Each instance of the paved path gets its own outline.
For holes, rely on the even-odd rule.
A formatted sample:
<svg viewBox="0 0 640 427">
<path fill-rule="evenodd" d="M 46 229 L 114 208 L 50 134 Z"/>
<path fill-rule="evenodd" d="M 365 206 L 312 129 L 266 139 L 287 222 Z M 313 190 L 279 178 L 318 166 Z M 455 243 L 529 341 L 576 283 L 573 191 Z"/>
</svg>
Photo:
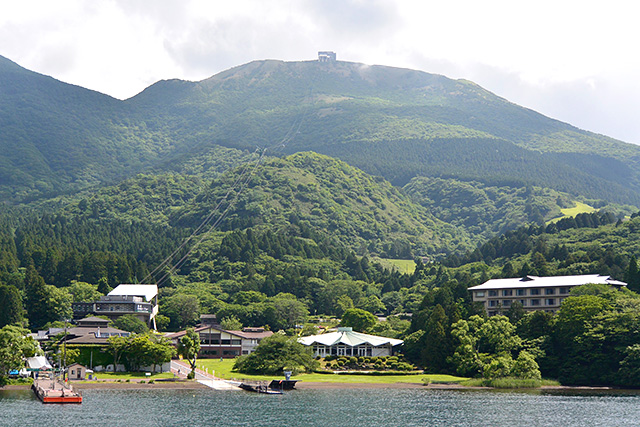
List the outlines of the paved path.
<svg viewBox="0 0 640 427">
<path fill-rule="evenodd" d="M 220 390 L 241 390 L 237 383 L 221 379 L 214 376 L 197 368 L 195 369 L 195 377 L 196 381 L 213 389 Z M 191 372 L 190 366 L 186 363 L 180 360 L 171 360 L 171 370 L 176 374 L 185 377 Z"/>
</svg>

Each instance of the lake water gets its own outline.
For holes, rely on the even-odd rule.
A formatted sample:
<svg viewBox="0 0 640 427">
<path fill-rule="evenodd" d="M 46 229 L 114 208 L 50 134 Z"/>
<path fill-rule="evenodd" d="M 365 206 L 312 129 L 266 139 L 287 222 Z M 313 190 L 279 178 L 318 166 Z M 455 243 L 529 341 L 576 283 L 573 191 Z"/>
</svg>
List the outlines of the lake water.
<svg viewBox="0 0 640 427">
<path fill-rule="evenodd" d="M 458 426 L 608 426 L 640 426 L 640 394 L 632 392 L 594 391 L 590 392 L 544 391 L 519 392 L 410 389 L 300 390 L 287 392 L 283 395 L 263 395 L 240 391 L 192 390 L 87 390 L 83 391 L 84 401 L 81 405 L 45 405 L 35 398 L 30 390 L 0 390 L 0 426 L 90 426 L 94 425 L 117 426 L 229 425 L 238 426 Z"/>
</svg>

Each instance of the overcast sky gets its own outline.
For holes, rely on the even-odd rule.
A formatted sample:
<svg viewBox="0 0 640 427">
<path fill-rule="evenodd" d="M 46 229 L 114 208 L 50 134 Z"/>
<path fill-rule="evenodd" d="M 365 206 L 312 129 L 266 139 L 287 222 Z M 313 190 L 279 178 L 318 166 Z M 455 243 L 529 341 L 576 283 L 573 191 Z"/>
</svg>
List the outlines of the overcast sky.
<svg viewBox="0 0 640 427">
<path fill-rule="evenodd" d="M 123 99 L 131 97 L 160 79 L 201 80 L 226 69 L 258 59 L 315 60 L 318 50 L 334 50 L 340 60 L 404 67 L 471 80 L 506 99 L 581 128 L 640 145 L 640 56 L 638 52 L 640 29 L 636 1 L 496 0 L 383 1 L 379 0 L 239 0 L 227 1 L 203 0 L 24 0 L 0 2 L 0 54 L 31 70 Z"/>
</svg>

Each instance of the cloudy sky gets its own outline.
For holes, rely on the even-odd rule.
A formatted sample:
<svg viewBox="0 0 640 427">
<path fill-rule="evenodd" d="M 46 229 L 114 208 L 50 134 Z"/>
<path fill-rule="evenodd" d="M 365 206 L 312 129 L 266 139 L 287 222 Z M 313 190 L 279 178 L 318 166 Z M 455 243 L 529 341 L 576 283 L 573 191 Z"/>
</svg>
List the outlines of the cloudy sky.
<svg viewBox="0 0 640 427">
<path fill-rule="evenodd" d="M 640 121 L 636 117 L 640 107 L 640 28 L 635 1 L 511 0 L 406 0 L 224 0 L 24 0 L 0 2 L 0 54 L 32 70 L 125 100 L 158 80 L 173 78 L 200 80 L 226 69 L 257 59 L 314 60 L 318 50 L 336 50 L 339 60 L 404 67 L 471 80 L 502 97 L 578 127 L 640 145 Z"/>
</svg>

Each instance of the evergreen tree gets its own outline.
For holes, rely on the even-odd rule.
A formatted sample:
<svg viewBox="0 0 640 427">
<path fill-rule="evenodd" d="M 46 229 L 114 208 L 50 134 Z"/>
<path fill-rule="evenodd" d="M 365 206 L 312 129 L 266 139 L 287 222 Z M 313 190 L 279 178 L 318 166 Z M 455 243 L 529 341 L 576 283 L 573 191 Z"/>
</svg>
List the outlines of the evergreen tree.
<svg viewBox="0 0 640 427">
<path fill-rule="evenodd" d="M 0 310 L 0 328 L 6 326 L 4 325 L 18 324 L 22 322 L 24 315 L 22 300 L 19 290 L 15 286 L 0 284 L 0 307 L 3 307 Z"/>
<path fill-rule="evenodd" d="M 452 345 L 450 335 L 450 323 L 448 318 L 445 313 L 444 308 L 438 303 L 431 313 L 426 325 L 423 338 L 422 363 L 425 368 L 431 373 L 447 372 L 449 367 L 446 359 L 451 355 L 452 349 Z"/>
<path fill-rule="evenodd" d="M 638 269 L 637 260 L 636 256 L 632 256 L 629 263 L 625 277 L 625 279 L 628 284 L 628 289 L 637 293 L 640 293 L 640 273 Z"/>
</svg>

